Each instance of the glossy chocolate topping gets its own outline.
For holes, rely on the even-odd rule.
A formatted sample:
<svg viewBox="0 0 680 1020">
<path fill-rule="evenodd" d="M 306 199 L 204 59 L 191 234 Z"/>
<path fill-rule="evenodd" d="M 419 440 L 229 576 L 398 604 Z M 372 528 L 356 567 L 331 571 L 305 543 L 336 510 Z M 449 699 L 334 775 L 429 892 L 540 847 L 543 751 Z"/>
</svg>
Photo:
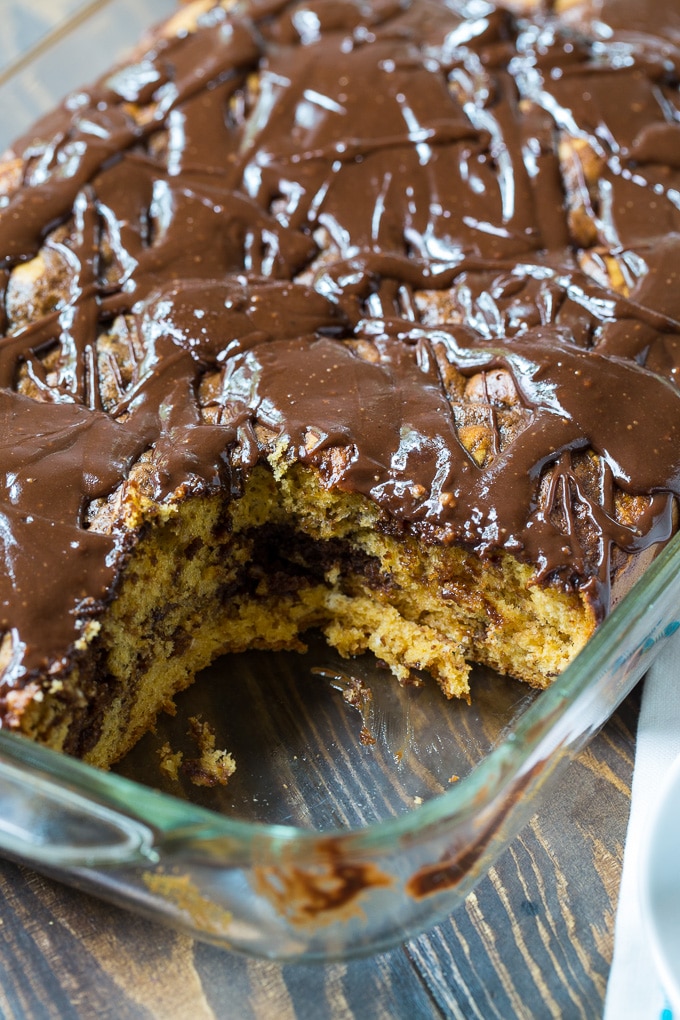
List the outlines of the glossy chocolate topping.
<svg viewBox="0 0 680 1020">
<path fill-rule="evenodd" d="M 117 490 L 143 456 L 149 493 L 156 499 L 238 485 L 238 476 L 275 446 L 319 469 L 326 484 L 365 494 L 383 508 L 386 528 L 412 530 L 433 542 L 463 541 L 486 557 L 505 549 L 536 566 L 538 580 L 586 590 L 605 612 L 612 548 L 634 552 L 670 536 L 673 498 L 680 495 L 680 100 L 680 8 L 674 2 L 624 4 L 568 4 L 564 15 L 543 8 L 529 20 L 483 0 L 317 0 L 294 3 L 251 1 L 204 12 L 194 30 L 169 39 L 160 32 L 143 56 L 68 100 L 14 145 L 0 211 L 0 257 L 5 297 L 0 362 L 0 461 L 6 489 L 0 528 L 6 566 L 0 582 L 1 626 L 12 638 L 6 686 L 68 655 L 84 621 L 111 595 L 133 536 L 122 527 L 105 533 L 88 526 L 90 507 Z M 38 251 L 42 261 L 34 301 L 20 285 Z"/>
</svg>

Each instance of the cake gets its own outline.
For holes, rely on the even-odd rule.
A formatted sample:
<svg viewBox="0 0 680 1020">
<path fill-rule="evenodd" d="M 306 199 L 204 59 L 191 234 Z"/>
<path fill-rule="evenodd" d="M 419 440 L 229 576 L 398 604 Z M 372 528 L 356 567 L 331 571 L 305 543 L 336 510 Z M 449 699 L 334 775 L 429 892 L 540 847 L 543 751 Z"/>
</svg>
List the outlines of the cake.
<svg viewBox="0 0 680 1020">
<path fill-rule="evenodd" d="M 483 0 L 249 0 L 221 3 L 196 0 L 150 34 L 129 60 L 65 101 L 12 145 L 0 167 L 2 504 L 1 726 L 105 768 L 122 756 L 202 668 L 222 654 L 254 648 L 302 650 L 312 628 L 348 658 L 369 650 L 404 683 L 416 670 L 431 674 L 446 697 L 470 698 L 470 664 L 478 662 L 542 688 L 563 670 L 676 529 L 680 474 L 680 95 L 680 2 L 489 3 Z"/>
</svg>

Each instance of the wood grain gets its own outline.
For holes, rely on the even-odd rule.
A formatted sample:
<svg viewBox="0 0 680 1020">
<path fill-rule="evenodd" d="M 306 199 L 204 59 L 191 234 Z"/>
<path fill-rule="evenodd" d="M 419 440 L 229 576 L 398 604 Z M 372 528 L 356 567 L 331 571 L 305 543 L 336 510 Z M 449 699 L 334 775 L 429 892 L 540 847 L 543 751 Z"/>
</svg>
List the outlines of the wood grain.
<svg viewBox="0 0 680 1020">
<path fill-rule="evenodd" d="M 210 1018 L 309 1020 L 456 1018 L 486 1020 L 600 1018 L 612 952 L 614 919 L 627 821 L 639 695 L 636 691 L 560 779 L 547 802 L 466 901 L 445 923 L 400 947 L 376 957 L 322 966 L 283 965 L 240 957 L 197 942 L 10 863 L 0 863 L 0 1014 L 4 1020 L 41 1020 L 45 1018 L 199 1020 Z"/>
<path fill-rule="evenodd" d="M 0 861 L 0 1017 L 4 1020 L 71 1018 L 114 1020 L 234 1018 L 238 1020 L 351 1020 L 355 1018 L 410 1020 L 432 1017 L 519 1020 L 523 1018 L 600 1018 L 612 950 L 614 918 L 627 820 L 639 696 L 635 693 L 562 777 L 548 802 L 466 901 L 445 923 L 393 951 L 368 959 L 317 966 L 296 966 L 246 959 L 197 942 L 16 865 Z M 0 67 L 5 69 L 63 20 L 87 5 L 85 0 L 24 0 L 4 8 L 0 47 Z M 4 87 L 0 132 L 5 142 L 43 108 L 53 105 L 52 68 L 46 67 L 42 89 L 21 75 Z M 111 21 L 111 49 L 123 44 L 116 32 L 136 37 L 137 4 L 121 0 L 115 7 L 127 15 Z M 89 47 L 80 47 L 68 69 L 75 85 L 94 73 L 85 66 Z M 55 62 L 53 80 L 64 91 L 64 62 Z M 165 0 L 154 0 L 158 18 Z"/>
</svg>

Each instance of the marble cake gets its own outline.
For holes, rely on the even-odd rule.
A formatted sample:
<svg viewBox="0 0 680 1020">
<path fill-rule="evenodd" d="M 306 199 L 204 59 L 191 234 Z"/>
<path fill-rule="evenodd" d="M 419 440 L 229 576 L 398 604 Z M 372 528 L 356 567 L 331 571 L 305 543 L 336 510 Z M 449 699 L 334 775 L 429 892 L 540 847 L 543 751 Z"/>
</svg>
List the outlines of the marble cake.
<svg viewBox="0 0 680 1020">
<path fill-rule="evenodd" d="M 403 681 L 415 670 L 429 671 L 448 696 L 469 697 L 469 663 L 481 662 L 540 687 L 560 673 L 675 530 L 680 482 L 680 95 L 680 2 L 488 3 L 484 0 L 247 0 L 233 4 L 198 1 L 182 7 L 123 64 L 66 100 L 15 143 L 0 166 L 2 512 L 0 719 L 3 726 L 105 767 L 122 755 L 201 668 L 223 653 L 251 648 L 300 649 L 311 627 L 347 656 L 370 650 Z"/>
</svg>

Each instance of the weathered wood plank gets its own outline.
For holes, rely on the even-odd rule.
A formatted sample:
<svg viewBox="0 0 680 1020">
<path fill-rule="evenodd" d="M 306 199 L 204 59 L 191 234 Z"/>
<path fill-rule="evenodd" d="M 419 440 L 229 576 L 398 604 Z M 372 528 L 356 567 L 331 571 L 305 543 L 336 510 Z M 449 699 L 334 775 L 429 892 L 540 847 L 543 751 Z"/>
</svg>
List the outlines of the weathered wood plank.
<svg viewBox="0 0 680 1020">
<path fill-rule="evenodd" d="M 84 1018 L 194 1020 L 221 1017 L 308 1020 L 383 1017 L 393 1020 L 423 1018 L 600 1017 L 612 948 L 614 916 L 627 814 L 638 698 L 634 695 L 563 777 L 550 800 L 461 908 L 445 923 L 403 947 L 371 959 L 313 967 L 285 966 L 233 956 L 182 936 L 9 863 L 0 862 L 0 1014 L 4 1020 L 38 1020 L 67 1017 Z M 67 89 L 89 79 L 101 70 L 99 56 L 80 39 L 74 62 L 45 55 L 41 85 L 21 74 L 1 88 L 0 134 L 5 142 Z M 0 72 L 48 36 L 52 29 L 90 6 L 86 0 L 25 0 L 4 10 L 0 46 Z M 148 17 L 133 0 L 116 0 L 117 17 L 111 20 L 111 55 L 133 42 Z M 154 0 L 154 17 L 160 17 L 174 0 Z"/>
<path fill-rule="evenodd" d="M 443 1011 L 450 1016 L 493 1018 L 521 1017 L 600 1018 L 613 947 L 614 922 L 628 814 L 638 700 L 635 693 L 598 737 L 569 768 L 532 821 L 450 921 L 412 943 L 408 951 Z"/>
<path fill-rule="evenodd" d="M 405 946 L 373 958 L 323 966 L 295 966 L 245 959 L 199 943 L 12 864 L 0 862 L 0 1014 L 8 1020 L 51 1020 L 56 1017 L 179 1020 L 208 1020 L 212 1018 L 316 1020 L 446 1018 L 599 1018 L 612 951 L 614 917 L 627 820 L 638 698 L 634 693 L 607 727 L 567 770 L 533 820 L 459 910 L 448 921 Z"/>
</svg>

